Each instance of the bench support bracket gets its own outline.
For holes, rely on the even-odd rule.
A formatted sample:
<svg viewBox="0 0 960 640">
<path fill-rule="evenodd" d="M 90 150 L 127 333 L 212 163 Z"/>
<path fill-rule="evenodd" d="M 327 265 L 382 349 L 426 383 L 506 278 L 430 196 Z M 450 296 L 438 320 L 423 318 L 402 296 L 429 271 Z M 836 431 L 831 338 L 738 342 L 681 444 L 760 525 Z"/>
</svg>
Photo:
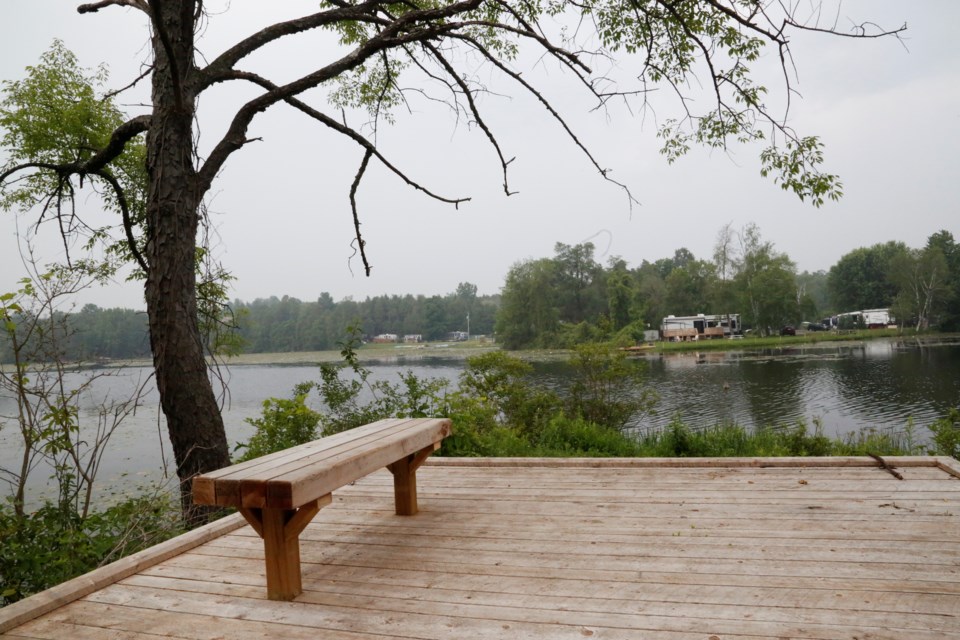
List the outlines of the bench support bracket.
<svg viewBox="0 0 960 640">
<path fill-rule="evenodd" d="M 418 512 L 416 478 L 416 471 L 434 451 L 440 448 L 442 442 L 436 442 L 429 446 L 405 457 L 387 466 L 394 478 L 395 502 L 395 510 L 397 515 L 414 515 Z"/>
<path fill-rule="evenodd" d="M 298 509 L 264 508 L 252 508 L 240 507 L 239 511 L 263 540 L 265 553 L 268 598 L 272 600 L 292 600 L 302 592 L 299 540 L 299 535 L 320 509 L 332 503 L 332 495 L 328 494 L 305 504 Z"/>
</svg>

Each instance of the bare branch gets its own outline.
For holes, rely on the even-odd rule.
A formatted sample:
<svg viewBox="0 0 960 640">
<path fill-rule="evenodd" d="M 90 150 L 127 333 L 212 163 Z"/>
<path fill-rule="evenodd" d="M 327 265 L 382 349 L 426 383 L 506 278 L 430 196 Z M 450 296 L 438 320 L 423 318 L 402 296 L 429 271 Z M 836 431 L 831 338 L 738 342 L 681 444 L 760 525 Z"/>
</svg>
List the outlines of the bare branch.
<svg viewBox="0 0 960 640">
<path fill-rule="evenodd" d="M 29 162 L 16 165 L 0 173 L 0 185 L 2 185 L 7 179 L 15 174 L 27 169 L 46 169 L 56 172 L 61 169 L 61 165 L 41 162 Z"/>
<path fill-rule="evenodd" d="M 423 42 L 423 46 L 430 51 L 452 79 L 460 88 L 467 102 L 476 123 L 486 135 L 497 154 L 502 168 L 504 194 L 510 196 L 517 192 L 511 192 L 509 188 L 508 165 L 515 159 L 506 160 L 496 138 L 486 124 L 478 110 L 473 97 L 473 92 L 463 79 L 459 76 L 451 64 L 442 54 L 437 47 L 428 42 Z"/>
<path fill-rule="evenodd" d="M 511 28 L 507 25 L 498 25 L 508 30 L 535 41 L 541 45 L 544 49 L 576 72 L 579 77 L 581 71 L 588 74 L 593 72 L 576 54 L 555 45 L 529 23 L 508 3 L 502 0 L 498 0 L 498 4 L 516 20 L 522 29 Z"/>
<path fill-rule="evenodd" d="M 834 36 L 859 39 L 873 39 L 893 36 L 900 40 L 900 34 L 907 30 L 907 24 L 905 23 L 896 29 L 888 30 L 884 30 L 873 22 L 866 22 L 858 24 L 854 24 L 849 33 L 836 30 L 832 28 L 825 28 L 814 25 L 807 25 L 798 22 L 788 15 L 784 20 L 784 24 L 800 30 L 828 34 Z M 868 26 L 874 29 L 869 31 Z"/>
<path fill-rule="evenodd" d="M 70 251 L 68 240 L 71 234 L 72 221 L 75 215 L 70 216 L 71 220 L 65 228 L 62 211 L 63 191 L 66 187 L 70 192 L 70 198 L 73 203 L 73 188 L 66 176 L 60 175 L 57 188 L 55 192 L 56 202 L 56 217 L 61 239 L 63 243 L 67 266 L 71 265 Z M 43 214 L 40 215 L 42 220 Z"/>
<path fill-rule="evenodd" d="M 101 178 L 113 188 L 121 213 L 126 240 L 128 248 L 140 267 L 145 273 L 148 272 L 147 264 L 139 250 L 136 240 L 133 233 L 133 225 L 126 197 L 121 186 L 115 177 L 102 169 L 96 172 L 95 175 Z"/>
<path fill-rule="evenodd" d="M 368 165 L 370 159 L 373 154 L 368 148 L 365 152 L 357 173 L 351 186 L 349 197 L 352 211 L 357 244 L 355 249 L 359 251 L 365 270 L 366 277 L 370 277 L 371 269 L 365 250 L 365 242 L 362 237 L 360 229 L 360 224 L 356 201 L 356 193 L 362 178 Z"/>
<path fill-rule="evenodd" d="M 419 88 L 407 89 L 409 91 L 419 92 L 425 98 L 430 101 L 438 102 L 449 107 L 453 113 L 457 123 L 459 122 L 461 111 L 461 106 L 456 97 L 457 92 L 454 83 L 434 73 L 425 67 L 423 63 L 416 57 L 409 47 L 405 46 L 403 48 L 405 52 L 414 65 L 423 72 L 425 76 L 444 85 L 451 92 L 453 99 L 449 102 L 445 100 L 431 96 L 424 90 Z"/>
<path fill-rule="evenodd" d="M 145 0 L 102 0 L 98 2 L 89 3 L 78 6 L 77 11 L 81 14 L 96 12 L 103 8 L 110 6 L 128 6 L 142 11 L 147 14 L 151 13 L 149 7 Z"/>
<path fill-rule="evenodd" d="M 127 143 L 138 135 L 149 130 L 152 121 L 150 115 L 141 115 L 127 121 L 115 129 L 106 147 L 86 161 L 78 165 L 76 173 L 94 173 L 103 168 L 122 153 Z"/>
<path fill-rule="evenodd" d="M 639 204 L 627 186 L 613 179 L 608 175 L 610 170 L 602 168 L 592 154 L 571 129 L 565 120 L 556 110 L 545 96 L 524 79 L 521 74 L 508 68 L 503 62 L 472 37 L 456 33 L 449 36 L 469 43 L 488 59 L 491 63 L 519 84 L 538 100 L 561 126 L 567 135 L 582 152 L 605 180 L 620 187 L 626 194 L 632 211 L 633 204 Z"/>
<path fill-rule="evenodd" d="M 775 32 L 769 31 L 762 28 L 752 20 L 757 10 L 756 7 L 749 16 L 742 16 L 739 12 L 732 8 L 725 5 L 718 0 L 707 0 L 708 4 L 747 29 L 756 33 L 771 41 L 784 45 L 787 43 L 782 30 Z"/>
<path fill-rule="evenodd" d="M 129 89 L 133 88 L 135 86 L 152 72 L 155 66 L 151 64 L 147 66 L 146 70 L 130 83 L 122 88 L 106 93 L 101 99 L 105 101 L 110 99 Z"/>
</svg>

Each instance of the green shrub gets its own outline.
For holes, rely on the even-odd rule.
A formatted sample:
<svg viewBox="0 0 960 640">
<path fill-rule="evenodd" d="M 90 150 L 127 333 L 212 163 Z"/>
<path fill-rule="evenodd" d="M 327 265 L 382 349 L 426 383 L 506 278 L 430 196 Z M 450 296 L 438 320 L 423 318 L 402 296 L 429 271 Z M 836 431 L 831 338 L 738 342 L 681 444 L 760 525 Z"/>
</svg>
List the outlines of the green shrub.
<svg viewBox="0 0 960 640">
<path fill-rule="evenodd" d="M 270 398 L 264 401 L 261 418 L 247 418 L 246 422 L 257 429 L 247 443 L 237 445 L 235 450 L 246 449 L 237 461 L 248 460 L 313 440 L 317 438 L 321 414 L 306 406 L 306 393 L 297 393 L 290 399 Z M 298 386 L 297 390 L 304 390 Z"/>
<path fill-rule="evenodd" d="M 19 516 L 9 507 L 0 507 L 0 538 L 3 552 L 0 556 L 0 606 L 11 603 L 182 533 L 179 504 L 165 495 L 141 496 L 129 499 L 103 511 L 95 511 L 82 518 L 74 511 L 49 502 L 34 512 Z"/>
<path fill-rule="evenodd" d="M 537 432 L 562 405 L 558 395 L 551 390 L 538 387 L 530 379 L 533 369 L 530 364 L 504 352 L 491 352 L 468 358 L 460 377 L 458 393 L 463 398 L 469 398 L 495 412 L 495 419 L 503 426 L 508 426 L 523 432 Z"/>
<path fill-rule="evenodd" d="M 932 453 L 951 457 L 960 460 L 960 409 L 950 409 L 947 415 L 933 423 L 929 428 L 932 433 L 933 448 Z"/>
<path fill-rule="evenodd" d="M 638 415 L 652 412 L 657 400 L 656 393 L 644 386 L 644 363 L 627 359 L 625 352 L 603 344 L 584 344 L 577 347 L 569 362 L 573 369 L 573 377 L 567 398 L 568 414 L 582 417 L 587 421 L 619 431 Z"/>
<path fill-rule="evenodd" d="M 591 422 L 581 417 L 570 417 L 559 412 L 549 422 L 544 429 L 537 433 L 532 442 L 532 455 L 548 457 L 562 456 L 577 457 L 634 457 L 642 452 L 637 440 L 608 427 Z"/>
</svg>

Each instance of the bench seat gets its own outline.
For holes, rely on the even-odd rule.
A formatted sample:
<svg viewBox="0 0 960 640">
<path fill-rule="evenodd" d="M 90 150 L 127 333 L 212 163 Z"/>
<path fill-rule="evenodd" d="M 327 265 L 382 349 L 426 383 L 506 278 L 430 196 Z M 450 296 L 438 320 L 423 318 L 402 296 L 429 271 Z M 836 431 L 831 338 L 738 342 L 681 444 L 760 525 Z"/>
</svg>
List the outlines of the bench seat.
<svg viewBox="0 0 960 640">
<path fill-rule="evenodd" d="M 194 503 L 237 508 L 264 540 L 268 598 L 278 600 L 290 600 L 301 592 L 299 549 L 299 534 L 322 507 L 331 503 L 333 491 L 386 466 L 394 474 L 395 510 L 398 515 L 414 515 L 417 511 L 416 470 L 451 432 L 451 421 L 441 418 L 419 418 L 415 419 L 387 419 L 195 477 L 192 486 Z"/>
</svg>

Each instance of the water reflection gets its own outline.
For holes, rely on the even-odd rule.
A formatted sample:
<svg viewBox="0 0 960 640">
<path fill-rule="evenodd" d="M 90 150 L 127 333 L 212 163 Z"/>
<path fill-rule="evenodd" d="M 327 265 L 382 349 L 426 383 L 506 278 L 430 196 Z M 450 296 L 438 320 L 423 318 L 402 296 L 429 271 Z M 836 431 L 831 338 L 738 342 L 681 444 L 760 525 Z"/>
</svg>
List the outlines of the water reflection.
<svg viewBox="0 0 960 640">
<path fill-rule="evenodd" d="M 846 412 L 859 414 L 869 423 L 884 424 L 896 421 L 904 424 L 908 418 L 920 419 L 924 425 L 930 418 L 944 415 L 949 408 L 957 406 L 957 398 L 960 387 L 960 352 L 957 347 L 920 347 L 903 342 L 888 342 L 881 345 L 867 344 L 858 356 L 838 361 L 835 369 L 836 405 Z"/>
<path fill-rule="evenodd" d="M 920 426 L 925 426 L 960 403 L 960 343 L 927 343 L 907 339 L 835 345 L 806 345 L 788 349 L 716 354 L 688 354 L 651 358 L 651 382 L 661 393 L 661 413 L 650 426 L 660 428 L 676 413 L 693 426 L 708 426 L 722 422 L 735 422 L 750 427 L 791 424 L 801 419 L 810 425 L 815 419 L 821 422 L 829 435 L 842 435 L 865 428 L 902 430 L 911 418 Z"/>
</svg>

